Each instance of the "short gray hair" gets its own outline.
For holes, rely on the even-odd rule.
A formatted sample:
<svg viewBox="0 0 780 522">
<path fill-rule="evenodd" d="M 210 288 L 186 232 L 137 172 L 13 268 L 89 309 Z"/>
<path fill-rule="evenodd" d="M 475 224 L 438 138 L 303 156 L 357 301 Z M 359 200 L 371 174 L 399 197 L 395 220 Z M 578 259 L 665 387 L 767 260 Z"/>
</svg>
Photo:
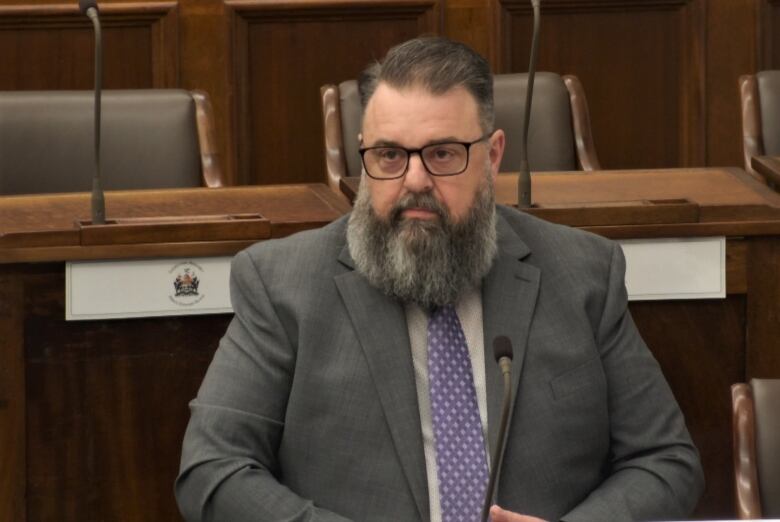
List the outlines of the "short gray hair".
<svg viewBox="0 0 780 522">
<path fill-rule="evenodd" d="M 435 95 L 441 95 L 458 86 L 463 86 L 474 98 L 477 104 L 482 131 L 486 133 L 493 131 L 494 119 L 493 92 L 493 76 L 486 60 L 471 48 L 462 43 L 440 37 L 419 37 L 400 44 L 390 49 L 382 62 L 375 62 L 365 69 L 358 80 L 358 86 L 363 110 L 381 81 L 395 88 L 402 88 L 420 86 Z"/>
</svg>

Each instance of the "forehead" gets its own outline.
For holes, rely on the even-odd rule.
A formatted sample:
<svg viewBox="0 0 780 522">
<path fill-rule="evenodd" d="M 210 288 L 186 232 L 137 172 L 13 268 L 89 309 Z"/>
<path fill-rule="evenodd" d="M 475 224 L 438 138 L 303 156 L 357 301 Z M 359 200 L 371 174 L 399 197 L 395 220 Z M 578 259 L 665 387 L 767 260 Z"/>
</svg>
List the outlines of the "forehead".
<svg viewBox="0 0 780 522">
<path fill-rule="evenodd" d="M 416 85 L 400 88 L 392 87 L 385 83 L 380 83 L 366 106 L 363 122 L 363 142 L 369 146 L 379 140 L 395 142 L 408 145 L 421 145 L 427 141 L 451 137 L 460 140 L 474 139 L 480 131 L 480 127 L 477 103 L 473 96 L 462 86 L 455 87 L 441 94 L 434 94 L 422 87 Z"/>
</svg>

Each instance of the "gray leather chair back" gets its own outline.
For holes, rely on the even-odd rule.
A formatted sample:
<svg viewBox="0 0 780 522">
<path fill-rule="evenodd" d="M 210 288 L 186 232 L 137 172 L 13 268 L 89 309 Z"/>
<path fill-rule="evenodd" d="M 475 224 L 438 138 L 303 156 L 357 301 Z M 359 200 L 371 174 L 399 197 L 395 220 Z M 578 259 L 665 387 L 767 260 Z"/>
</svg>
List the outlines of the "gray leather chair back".
<svg viewBox="0 0 780 522">
<path fill-rule="evenodd" d="M 771 70 L 757 73 L 756 78 L 759 95 L 760 110 L 761 118 L 761 129 L 763 140 L 764 154 L 772 156 L 780 156 L 780 70 Z"/>
<path fill-rule="evenodd" d="M 0 194 L 21 194 L 90 191 L 94 169 L 94 95 L 92 91 L 15 91 L 0 93 Z M 150 90 L 104 91 L 102 95 L 101 178 L 103 188 L 108 190 L 186 187 L 196 187 L 202 184 L 201 163 L 194 102 L 190 91 L 167 90 Z"/>
<path fill-rule="evenodd" d="M 767 518 L 780 518 L 780 379 L 751 379 L 750 384 L 753 394 L 755 414 L 756 455 L 762 511 L 762 517 Z"/>
<path fill-rule="evenodd" d="M 572 125 L 572 118 L 569 94 L 561 76 L 554 73 L 536 72 L 528 143 L 528 155 L 530 168 L 534 171 L 578 170 Z M 527 81 L 527 73 L 494 75 L 494 88 L 495 128 L 505 130 L 507 143 L 501 167 L 503 172 L 518 171 L 520 167 L 520 153 Z M 358 137 L 362 122 L 362 110 L 356 80 L 348 80 L 339 84 L 342 135 L 349 176 L 358 176 L 361 172 Z"/>
</svg>

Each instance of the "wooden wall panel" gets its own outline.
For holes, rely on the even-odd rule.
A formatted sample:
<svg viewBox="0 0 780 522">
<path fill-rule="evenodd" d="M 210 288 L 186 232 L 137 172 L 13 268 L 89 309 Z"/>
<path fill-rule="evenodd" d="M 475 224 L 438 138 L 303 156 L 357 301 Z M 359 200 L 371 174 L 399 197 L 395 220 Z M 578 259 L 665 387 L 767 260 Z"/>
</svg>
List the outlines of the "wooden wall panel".
<svg viewBox="0 0 780 522">
<path fill-rule="evenodd" d="M 91 89 L 94 84 L 94 38 L 90 21 L 80 13 L 75 2 L 70 4 L 15 6 L 0 6 L 0 85 L 0 90 L 32 90 Z M 104 88 L 132 88 L 175 87 L 178 83 L 178 16 L 176 2 L 109 4 L 101 8 L 104 45 Z"/>
<path fill-rule="evenodd" d="M 256 1 L 227 2 L 232 9 L 236 93 L 238 183 L 320 182 L 325 181 L 321 107 L 319 99 L 319 86 L 356 77 L 370 61 L 382 57 L 390 46 L 422 33 L 436 33 L 440 28 L 438 4 L 427 0 L 413 0 L 400 2 L 384 2 L 370 7 L 364 2 L 349 1 L 332 5 L 321 2 L 273 3 Z"/>
<path fill-rule="evenodd" d="M 165 318 L 64 322 L 64 269 L 62 263 L 12 267 L 7 276 L 24 284 L 23 308 L 18 312 L 26 318 L 23 329 L 27 384 L 27 447 L 26 520 L 74 522 L 109 520 L 114 521 L 181 520 L 173 494 L 173 484 L 178 472 L 181 443 L 189 416 L 188 403 L 194 397 L 219 340 L 232 316 L 228 314 Z"/>
<path fill-rule="evenodd" d="M 709 0 L 707 4 L 706 65 L 706 86 L 707 108 L 706 138 L 707 144 L 706 165 L 738 166 L 743 168 L 740 98 L 738 83 L 739 76 L 754 73 L 758 68 L 759 53 L 757 31 L 759 24 L 756 0 Z"/>
<path fill-rule="evenodd" d="M 761 47 L 761 59 L 759 69 L 780 69 L 780 0 L 757 0 L 759 4 L 758 28 L 759 32 L 759 44 Z"/>
<path fill-rule="evenodd" d="M 231 41 L 225 6 L 221 0 L 192 0 L 179 3 L 180 22 L 179 26 L 180 44 L 180 87 L 192 90 L 200 90 L 208 93 L 212 105 L 219 153 L 224 174 L 229 185 L 235 184 L 235 155 L 233 127 L 234 115 L 233 92 L 234 88 L 231 61 Z"/>
<path fill-rule="evenodd" d="M 673 167 L 704 164 L 702 57 L 698 44 L 704 32 L 700 3 L 683 0 L 634 1 L 598 0 L 549 0 L 543 3 L 538 69 L 577 75 L 583 83 L 590 108 L 594 137 L 600 160 L 605 168 Z M 498 38 L 494 45 L 493 59 L 499 71 L 527 71 L 533 21 L 530 3 L 520 0 L 498 0 Z"/>
<path fill-rule="evenodd" d="M 25 395 L 24 346 L 22 336 L 23 312 L 19 304 L 24 298 L 23 284 L 18 278 L 0 268 L 0 520 L 25 522 L 26 458 L 26 427 L 25 422 L 26 400 Z"/>
<path fill-rule="evenodd" d="M 730 385 L 741 380 L 745 374 L 745 340 L 743 335 L 745 320 L 745 295 L 731 295 L 724 301 L 636 302 L 630 304 L 631 313 L 646 343 L 658 359 L 664 373 L 686 417 L 687 426 L 699 451 L 707 480 L 706 489 L 695 514 L 695 519 L 710 519 L 729 518 L 734 511 L 731 450 L 731 418 Z M 679 332 L 678 336 L 669 337 L 669 331 Z"/>
<path fill-rule="evenodd" d="M 194 0 L 186 2 L 102 0 L 100 4 L 106 27 L 106 88 L 177 87 L 206 90 L 212 101 L 223 168 L 230 183 L 275 183 L 322 180 L 318 89 L 322 83 L 354 76 L 371 58 L 383 55 L 388 46 L 418 33 L 442 33 L 470 44 L 489 58 L 498 72 L 527 70 L 532 10 L 527 0 L 294 0 Z M 608 168 L 741 165 L 741 135 L 736 84 L 738 75 L 780 66 L 780 0 L 545 0 L 542 4 L 542 32 L 540 68 L 581 76 L 590 105 L 595 138 L 602 163 Z M 79 14 L 74 2 L 0 0 L 0 89 L 34 89 L 91 88 L 92 82 L 92 34 L 88 20 Z"/>
</svg>

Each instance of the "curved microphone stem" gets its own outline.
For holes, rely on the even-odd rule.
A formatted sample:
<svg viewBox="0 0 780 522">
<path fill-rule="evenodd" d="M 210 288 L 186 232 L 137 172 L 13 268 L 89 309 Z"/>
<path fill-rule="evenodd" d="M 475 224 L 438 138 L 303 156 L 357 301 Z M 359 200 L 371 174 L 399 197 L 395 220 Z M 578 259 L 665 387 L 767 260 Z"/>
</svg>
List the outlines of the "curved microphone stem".
<svg viewBox="0 0 780 522">
<path fill-rule="evenodd" d="M 487 522 L 490 508 L 493 503 L 493 497 L 500 466 L 503 456 L 504 446 L 506 435 L 511 402 L 511 359 L 508 357 L 501 357 L 499 363 L 503 377 L 504 389 L 501 418 L 497 443 L 491 464 L 491 471 L 488 484 L 482 511 L 482 522 Z"/>
<path fill-rule="evenodd" d="M 520 170 L 518 178 L 518 208 L 527 208 L 531 207 L 532 201 L 532 194 L 530 170 L 527 151 L 528 143 L 528 131 L 530 121 L 534 81 L 538 51 L 539 28 L 540 22 L 540 0 L 531 0 L 534 14 L 534 24 L 526 96 L 523 130 L 521 149 Z"/>
<path fill-rule="evenodd" d="M 101 187 L 100 166 L 101 109 L 102 73 L 102 44 L 101 27 L 96 8 L 89 8 L 86 13 L 92 22 L 94 27 L 95 37 L 95 85 L 94 128 L 95 134 L 94 138 L 95 170 L 92 185 L 91 208 L 91 214 L 92 224 L 105 224 L 105 208 L 104 195 Z"/>
</svg>

